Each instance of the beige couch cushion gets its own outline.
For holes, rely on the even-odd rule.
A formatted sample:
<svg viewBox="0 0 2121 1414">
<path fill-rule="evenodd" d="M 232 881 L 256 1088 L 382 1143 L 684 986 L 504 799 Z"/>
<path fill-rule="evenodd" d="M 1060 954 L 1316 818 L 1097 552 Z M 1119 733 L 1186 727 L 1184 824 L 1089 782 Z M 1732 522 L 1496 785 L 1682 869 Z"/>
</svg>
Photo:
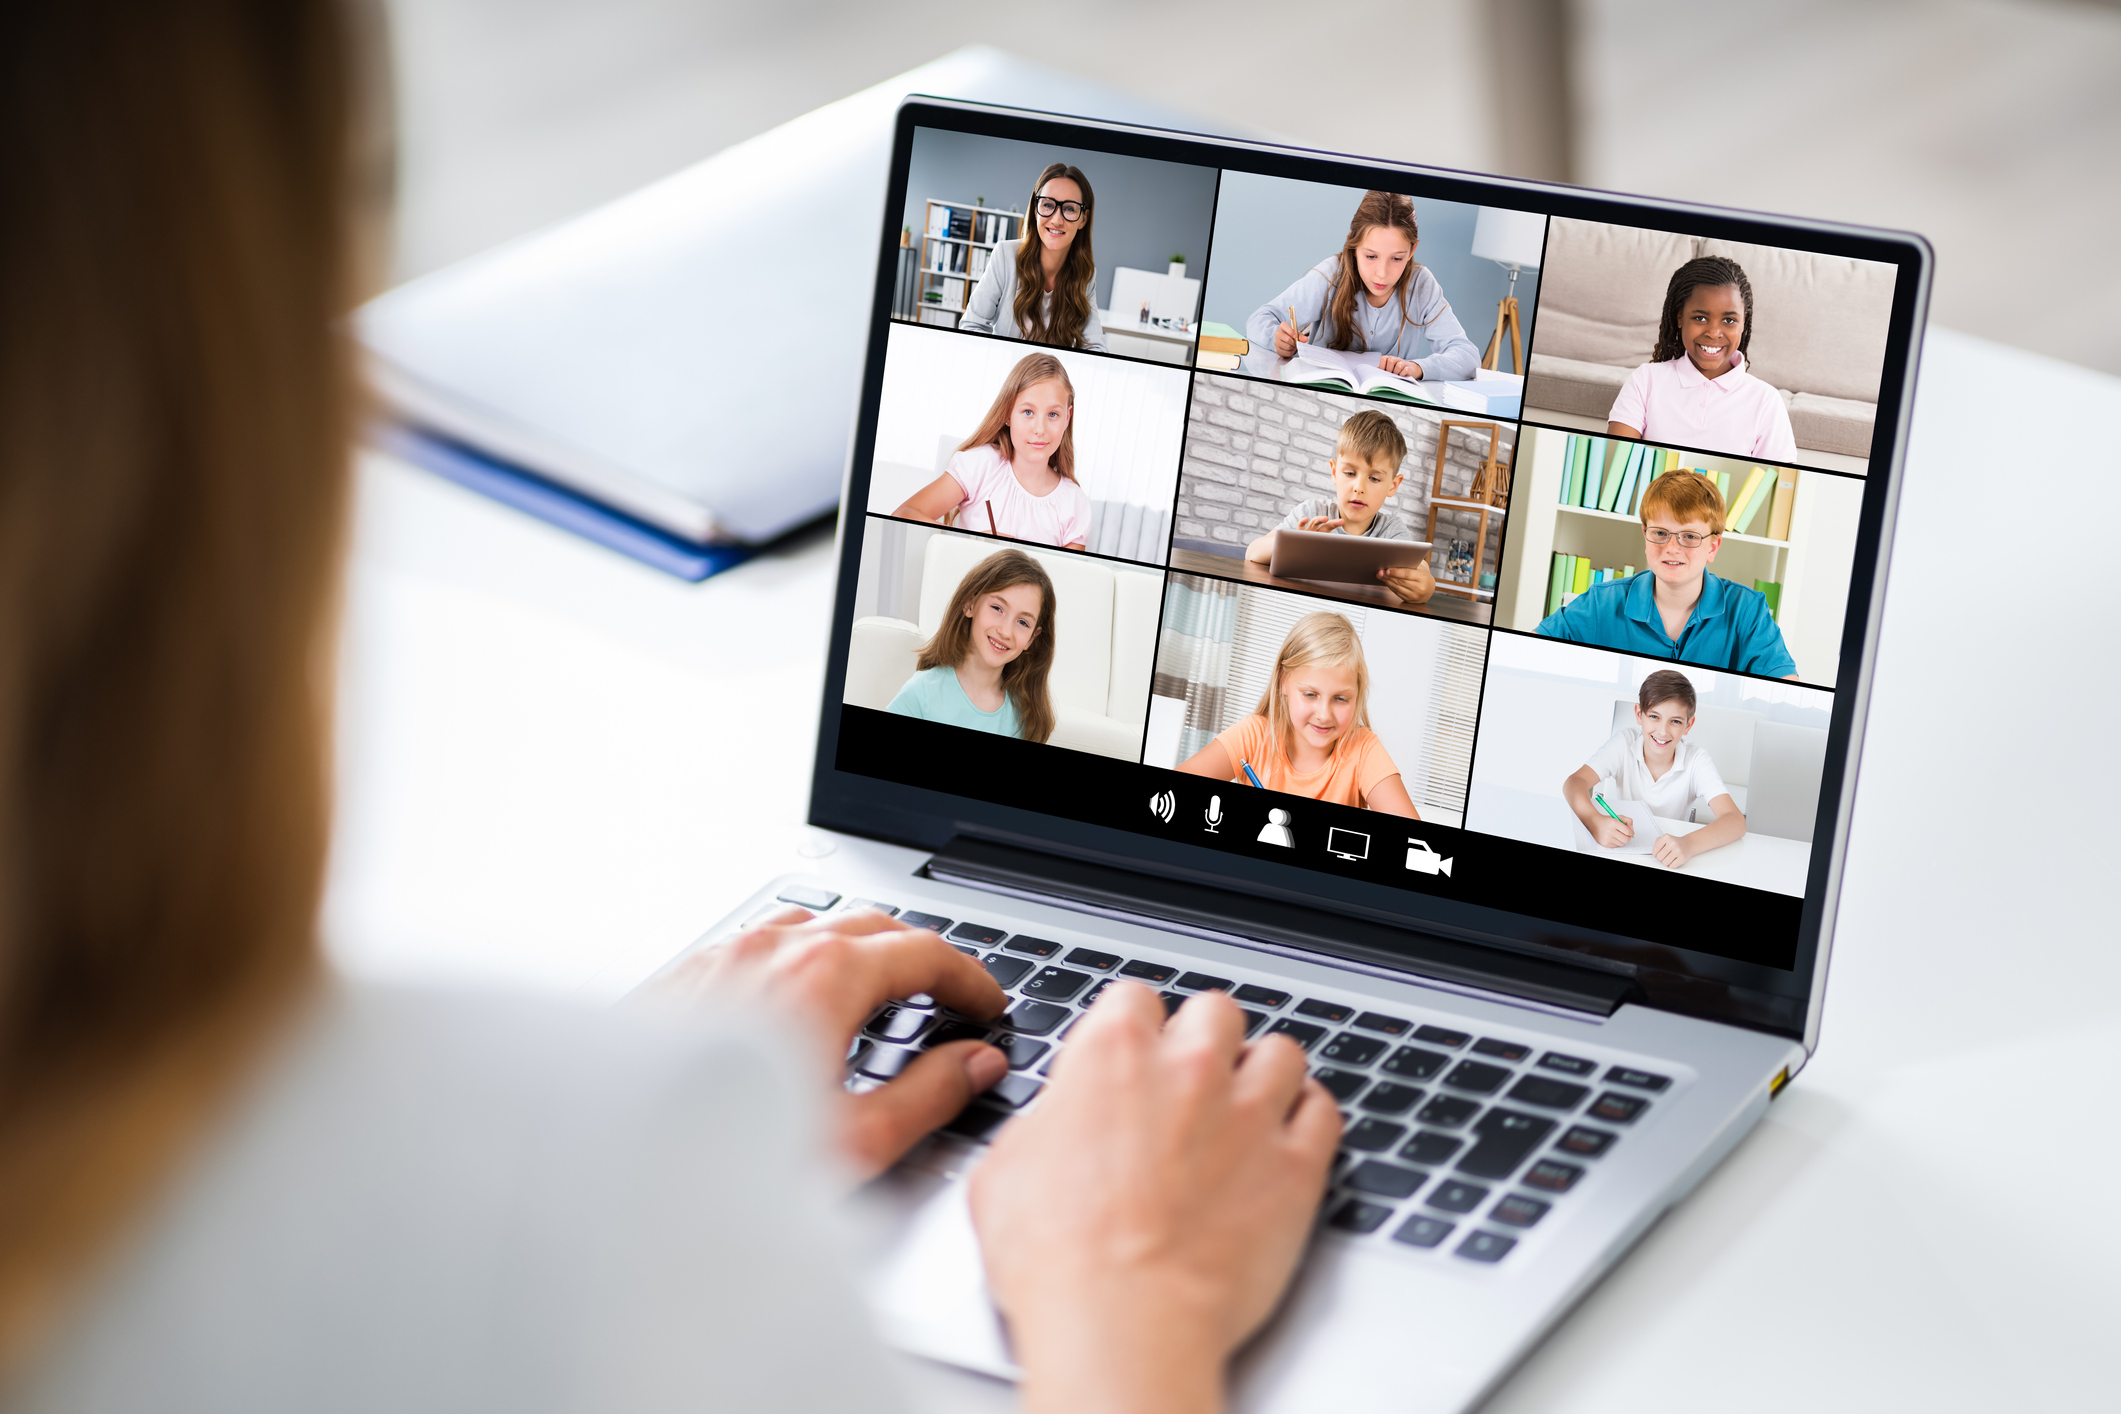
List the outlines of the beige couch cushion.
<svg viewBox="0 0 2121 1414">
<path fill-rule="evenodd" d="M 1524 400 L 1525 408 L 1549 410 L 1606 420 L 1614 401 L 1631 370 L 1609 364 L 1560 357 L 1552 354 L 1540 353 L 1530 356 Z"/>
<path fill-rule="evenodd" d="M 1801 392 L 1788 399 L 1793 434 L 1799 447 L 1866 459 L 1870 454 L 1876 411 L 1875 403 L 1823 397 L 1816 394 Z"/>
<path fill-rule="evenodd" d="M 1632 368 L 1647 361 L 1654 346 L 1657 325 L 1671 273 L 1695 255 L 1696 239 L 1683 235 L 1560 218 L 1551 220 L 1534 334 L 1538 350 L 1568 359 Z"/>
<path fill-rule="evenodd" d="M 1754 291 L 1753 331 L 1747 346 L 1751 372 L 1779 388 L 1839 400 L 1877 401 L 1896 272 L 1890 265 L 1742 243 L 1703 240 L 1702 254 L 1728 256 L 1744 268 Z"/>
</svg>

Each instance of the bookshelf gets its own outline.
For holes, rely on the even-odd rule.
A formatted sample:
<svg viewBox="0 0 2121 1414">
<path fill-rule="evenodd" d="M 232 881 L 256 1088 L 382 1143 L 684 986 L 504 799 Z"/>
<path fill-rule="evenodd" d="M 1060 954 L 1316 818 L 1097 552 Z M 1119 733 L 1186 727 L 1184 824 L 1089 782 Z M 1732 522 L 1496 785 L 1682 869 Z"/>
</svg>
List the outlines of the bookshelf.
<svg viewBox="0 0 2121 1414">
<path fill-rule="evenodd" d="M 971 291 L 985 271 L 985 263 L 1020 236 L 1023 213 L 969 202 L 928 198 L 925 203 L 918 260 L 914 273 L 913 316 L 918 321 L 955 329 L 967 305 Z"/>
<path fill-rule="evenodd" d="M 1493 599 L 1494 591 L 1480 588 L 1479 581 L 1484 570 L 1490 517 L 1508 513 L 1508 465 L 1500 456 L 1500 424 L 1488 421 L 1445 420 L 1439 424 L 1427 519 L 1426 539 L 1435 544 L 1439 510 L 1461 510 L 1478 513 L 1479 519 L 1474 546 L 1474 561 L 1470 582 L 1458 582 L 1436 576 L 1436 592 L 1472 600 Z M 1488 449 L 1466 497 L 1451 497 L 1442 492 L 1449 434 L 1453 428 L 1484 429 L 1488 434 Z"/>
</svg>

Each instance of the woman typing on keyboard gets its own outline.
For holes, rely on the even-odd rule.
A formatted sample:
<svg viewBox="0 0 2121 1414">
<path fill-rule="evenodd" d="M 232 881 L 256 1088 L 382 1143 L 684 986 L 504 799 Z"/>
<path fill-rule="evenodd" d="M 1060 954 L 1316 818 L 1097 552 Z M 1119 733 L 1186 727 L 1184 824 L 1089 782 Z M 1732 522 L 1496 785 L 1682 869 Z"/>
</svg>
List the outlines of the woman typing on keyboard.
<svg viewBox="0 0 2121 1414">
<path fill-rule="evenodd" d="M 660 1005 L 606 1012 L 357 985 L 331 976 L 315 940 L 328 828 L 329 682 L 357 405 L 341 320 L 371 263 L 384 136 L 369 126 L 355 41 L 379 48 L 366 7 L 319 0 L 103 0 L 23 10 L 0 49 L 0 176 L 13 213 L 0 227 L 0 832 L 0 1363 L 14 1410 L 818 1409 L 891 1405 L 892 1376 L 846 1275 L 830 1193 L 889 1164 L 1006 1071 L 1002 1054 L 971 1038 L 936 1047 L 860 1097 L 835 1083 L 851 1037 L 882 1001 L 921 992 L 974 1018 L 1002 1007 L 995 980 L 933 933 L 871 914 L 769 922 L 677 969 Z M 1206 1410 L 1219 1404 L 1225 1359 L 1273 1307 L 1301 1252 L 1340 1128 L 1336 1109 L 1286 1038 L 1247 1045 L 1235 1003 L 1197 996 L 1170 1021 L 1149 989 L 1115 982 L 1075 1031 L 1036 1108 L 1001 1132 L 971 1195 L 992 1288 L 1009 1318 L 1031 1409 Z"/>
</svg>

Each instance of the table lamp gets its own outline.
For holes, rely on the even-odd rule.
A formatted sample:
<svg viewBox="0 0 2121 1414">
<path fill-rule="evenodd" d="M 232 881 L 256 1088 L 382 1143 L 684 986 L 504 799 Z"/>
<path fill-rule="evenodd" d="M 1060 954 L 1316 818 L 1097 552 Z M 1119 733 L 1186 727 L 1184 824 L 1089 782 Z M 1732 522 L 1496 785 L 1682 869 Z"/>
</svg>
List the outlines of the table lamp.
<svg viewBox="0 0 2121 1414">
<path fill-rule="evenodd" d="M 1545 239 L 1546 217 L 1541 213 L 1480 206 L 1470 252 L 1475 258 L 1491 260 L 1510 271 L 1509 291 L 1500 301 L 1495 329 L 1482 360 L 1481 368 L 1491 370 L 1497 367 L 1505 325 L 1509 331 L 1514 373 L 1524 373 L 1518 305 L 1513 292 L 1521 269 L 1538 269 Z"/>
</svg>

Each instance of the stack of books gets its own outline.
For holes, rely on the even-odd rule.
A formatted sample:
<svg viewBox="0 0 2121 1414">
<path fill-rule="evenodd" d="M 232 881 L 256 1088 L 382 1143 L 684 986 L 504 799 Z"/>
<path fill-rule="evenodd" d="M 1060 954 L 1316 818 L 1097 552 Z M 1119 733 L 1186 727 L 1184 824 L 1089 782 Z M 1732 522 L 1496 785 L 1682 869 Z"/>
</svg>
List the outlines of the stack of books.
<svg viewBox="0 0 2121 1414">
<path fill-rule="evenodd" d="M 1567 439 L 1559 502 L 1564 505 L 1631 516 L 1638 515 L 1642 497 L 1652 479 L 1680 468 L 1680 452 L 1644 444 L 1572 433 Z M 1755 466 L 1741 476 L 1734 498 L 1733 473 L 1692 467 L 1716 485 L 1726 504 L 1727 531 L 1776 540 L 1787 540 L 1797 478 L 1796 468 Z"/>
</svg>

